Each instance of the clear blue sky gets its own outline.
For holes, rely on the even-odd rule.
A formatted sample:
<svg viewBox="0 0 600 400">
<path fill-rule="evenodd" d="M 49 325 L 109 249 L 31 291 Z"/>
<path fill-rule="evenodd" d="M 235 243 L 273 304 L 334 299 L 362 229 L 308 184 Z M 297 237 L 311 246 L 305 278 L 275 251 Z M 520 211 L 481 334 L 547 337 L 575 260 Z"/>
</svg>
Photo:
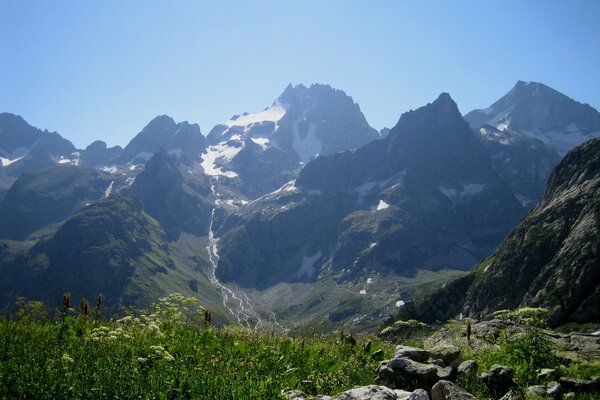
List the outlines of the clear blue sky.
<svg viewBox="0 0 600 400">
<path fill-rule="evenodd" d="M 582 102 L 600 108 L 600 1 L 474 1 L 205 1 L 51 1 L 0 0 L 0 110 L 20 114 L 34 126 L 55 130 L 82 148 L 95 139 L 103 139 L 110 145 L 124 145 L 156 115 L 167 114 L 180 121 L 198 122 L 205 135 L 216 124 L 225 121 L 235 113 L 260 111 L 278 97 L 288 83 L 328 83 L 347 92 L 359 103 L 369 123 L 377 129 L 394 126 L 402 112 L 424 105 L 444 90 L 451 94 L 463 112 L 487 106 L 509 90 L 518 79 L 540 81 Z"/>
</svg>

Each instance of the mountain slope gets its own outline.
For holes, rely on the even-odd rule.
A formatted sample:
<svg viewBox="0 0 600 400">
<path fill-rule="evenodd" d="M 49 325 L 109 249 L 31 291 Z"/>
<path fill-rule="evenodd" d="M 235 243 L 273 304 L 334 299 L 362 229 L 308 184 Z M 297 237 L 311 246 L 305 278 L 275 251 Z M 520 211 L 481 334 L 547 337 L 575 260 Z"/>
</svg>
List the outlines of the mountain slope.
<svg viewBox="0 0 600 400">
<path fill-rule="evenodd" d="M 108 195 L 113 188 L 118 186 L 114 177 L 106 173 L 88 168 L 68 165 L 57 165 L 51 167 L 24 173 L 12 185 L 0 207 L 0 239 L 23 240 L 38 230 L 64 221 L 79 209 Z"/>
<path fill-rule="evenodd" d="M 406 311 L 412 315 L 425 320 L 445 319 L 461 312 L 468 316 L 480 317 L 488 316 L 495 310 L 519 307 L 546 307 L 550 309 L 550 320 L 554 326 L 571 320 L 580 322 L 597 321 L 600 315 L 600 139 L 593 139 L 569 152 L 554 172 L 541 201 L 510 234 L 494 254 L 478 266 L 467 277 L 459 279 L 433 295 L 416 303 L 414 308 Z"/>
<path fill-rule="evenodd" d="M 251 203 L 224 222 L 218 232 L 222 237 L 221 257 L 217 274 L 224 280 L 248 287 L 266 288 L 283 281 L 314 281 L 324 270 L 339 273 L 342 281 L 352 280 L 374 271 L 404 275 L 416 274 L 417 269 L 469 268 L 484 256 L 489 254 L 523 213 L 523 209 L 494 169 L 489 158 L 448 94 L 442 94 L 436 101 L 415 111 L 405 113 L 386 138 L 372 142 L 356 150 L 317 158 L 304 168 L 297 180 Z"/>
<path fill-rule="evenodd" d="M 549 87 L 540 83 L 518 81 L 514 87 L 504 96 L 486 109 L 475 110 L 465 115 L 465 119 L 475 128 L 479 128 L 485 124 L 490 125 L 502 131 L 507 130 L 520 132 L 536 138 L 553 147 L 562 155 L 566 154 L 572 148 L 594 137 L 600 136 L 600 113 L 589 105 L 580 103 Z"/>
</svg>

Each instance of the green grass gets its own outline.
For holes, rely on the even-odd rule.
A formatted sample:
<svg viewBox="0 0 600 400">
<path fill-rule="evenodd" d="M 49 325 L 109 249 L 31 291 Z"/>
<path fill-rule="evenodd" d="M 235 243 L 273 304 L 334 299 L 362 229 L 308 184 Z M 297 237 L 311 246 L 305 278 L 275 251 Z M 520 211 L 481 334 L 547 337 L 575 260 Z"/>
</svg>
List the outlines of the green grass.
<svg viewBox="0 0 600 400">
<path fill-rule="evenodd" d="M 67 316 L 64 324 L 44 318 L 39 308 L 34 307 L 16 319 L 0 319 L 0 398 L 44 399 L 75 398 L 113 399 L 120 398 L 168 399 L 172 398 L 241 399 L 278 399 L 284 390 L 299 389 L 314 395 L 321 393 L 334 394 L 372 381 L 378 362 L 371 358 L 372 353 L 383 346 L 389 358 L 392 349 L 373 338 L 358 339 L 356 346 L 340 341 L 339 335 L 307 335 L 294 338 L 268 332 L 254 332 L 238 327 L 213 328 L 204 326 L 190 318 L 192 305 L 185 303 L 173 304 L 173 298 L 169 298 L 147 316 L 129 317 L 111 322 Z"/>
</svg>

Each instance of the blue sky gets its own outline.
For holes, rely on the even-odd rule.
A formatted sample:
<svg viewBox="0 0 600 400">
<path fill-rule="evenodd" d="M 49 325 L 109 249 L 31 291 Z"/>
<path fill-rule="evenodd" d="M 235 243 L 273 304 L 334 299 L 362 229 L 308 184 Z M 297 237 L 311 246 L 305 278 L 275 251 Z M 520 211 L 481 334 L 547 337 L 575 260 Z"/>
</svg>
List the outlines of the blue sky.
<svg viewBox="0 0 600 400">
<path fill-rule="evenodd" d="M 576 99 L 600 109 L 600 2 L 596 1 L 322 1 L 96 1 L 44 1 L 0 0 L 0 110 L 20 114 L 34 126 L 55 130 L 82 148 L 95 139 L 103 139 L 110 145 L 124 145 L 156 115 L 167 114 L 180 121 L 198 122 L 204 134 L 236 113 L 260 111 L 278 97 L 288 83 L 328 83 L 347 92 L 358 103 L 370 124 L 378 129 L 395 125 L 401 113 L 432 101 L 442 90 L 450 93 L 464 114 L 474 108 L 486 107 L 510 89 L 518 79 L 540 81 Z"/>
</svg>

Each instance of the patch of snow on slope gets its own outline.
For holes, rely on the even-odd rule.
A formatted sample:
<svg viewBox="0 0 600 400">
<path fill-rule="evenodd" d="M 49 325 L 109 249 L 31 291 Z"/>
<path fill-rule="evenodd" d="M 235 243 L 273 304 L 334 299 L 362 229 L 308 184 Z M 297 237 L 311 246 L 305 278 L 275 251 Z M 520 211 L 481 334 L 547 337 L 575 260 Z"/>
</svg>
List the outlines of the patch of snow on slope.
<svg viewBox="0 0 600 400">
<path fill-rule="evenodd" d="M 111 181 L 109 185 L 106 189 L 104 195 L 105 198 L 109 197 L 111 193 L 113 188 L 114 181 L 115 180 Z"/>
<path fill-rule="evenodd" d="M 234 119 L 229 120 L 224 124 L 230 127 L 235 126 L 247 126 L 251 124 L 256 123 L 267 121 L 274 122 L 277 126 L 277 122 L 286 114 L 286 109 L 280 104 L 275 104 L 261 112 L 257 113 L 243 115 Z"/>
<path fill-rule="evenodd" d="M 214 164 L 217 162 L 224 163 L 230 161 L 241 151 L 242 147 L 231 146 L 226 143 L 228 142 L 222 142 L 216 145 L 209 146 L 202 155 L 201 165 L 207 175 L 216 176 L 224 176 L 229 178 L 233 178 L 238 176 L 237 172 L 229 171 L 222 171 L 222 167 L 218 167 Z"/>
<path fill-rule="evenodd" d="M 113 174 L 115 174 L 118 172 L 118 168 L 117 167 L 113 165 L 114 166 L 105 166 L 100 169 L 101 171 L 106 172 Z"/>
<path fill-rule="evenodd" d="M 312 256 L 308 257 L 304 256 L 302 262 L 301 267 L 296 274 L 296 278 L 300 278 L 303 276 L 307 276 L 310 280 L 314 276 L 315 272 L 314 264 L 317 260 L 321 258 L 322 253 L 323 252 L 319 251 Z"/>
<path fill-rule="evenodd" d="M 260 146 L 263 151 L 267 149 L 270 142 L 271 141 L 267 138 L 251 138 L 251 141 Z"/>
<path fill-rule="evenodd" d="M 399 308 L 405 305 L 405 302 L 402 300 L 397 300 L 395 304 L 396 308 Z"/>
<path fill-rule="evenodd" d="M 300 118 L 293 123 L 293 130 L 294 136 L 292 146 L 302 161 L 306 162 L 317 156 L 322 150 L 323 144 L 316 136 L 316 125 L 312 122 L 303 136 L 299 128 L 301 120 Z"/>
<path fill-rule="evenodd" d="M 389 206 L 389 204 L 382 200 L 380 200 L 377 206 L 376 211 L 387 209 Z"/>
<path fill-rule="evenodd" d="M 365 289 L 361 289 L 363 290 L 360 290 L 359 294 L 364 295 L 368 294 L 367 293 L 367 291 Z"/>
<path fill-rule="evenodd" d="M 23 156 L 13 159 L 11 159 L 0 157 L 0 165 L 4 167 L 8 166 L 9 165 L 22 159 L 25 156 Z"/>
</svg>

